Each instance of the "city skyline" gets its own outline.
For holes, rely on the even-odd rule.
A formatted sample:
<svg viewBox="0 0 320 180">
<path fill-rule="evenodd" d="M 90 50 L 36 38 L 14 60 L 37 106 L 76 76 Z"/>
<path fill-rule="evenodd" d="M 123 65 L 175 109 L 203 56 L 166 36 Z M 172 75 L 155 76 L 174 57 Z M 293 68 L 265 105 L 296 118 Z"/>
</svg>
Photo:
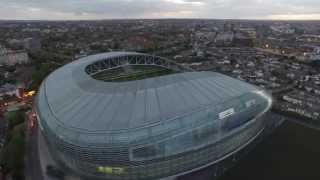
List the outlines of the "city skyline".
<svg viewBox="0 0 320 180">
<path fill-rule="evenodd" d="M 256 0 L 215 0 L 211 1 L 207 0 L 94 0 L 90 1 L 80 0 L 74 0 L 64 1 L 60 0 L 54 1 L 42 1 L 36 0 L 24 1 L 16 1 L 2 0 L 0 3 L 0 19 L 5 20 L 84 20 L 107 19 L 155 19 L 178 18 L 213 19 L 254 19 L 277 20 L 320 20 L 320 2 L 315 0 L 300 1 L 298 0 L 291 1 L 287 0 L 272 0 L 268 1 Z"/>
</svg>

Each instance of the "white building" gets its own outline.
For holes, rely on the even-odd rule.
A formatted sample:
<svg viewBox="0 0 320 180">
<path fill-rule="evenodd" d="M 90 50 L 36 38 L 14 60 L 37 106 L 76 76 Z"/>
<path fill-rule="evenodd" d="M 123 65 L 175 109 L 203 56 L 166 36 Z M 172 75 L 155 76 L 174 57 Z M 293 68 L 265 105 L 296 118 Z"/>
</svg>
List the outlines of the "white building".
<svg viewBox="0 0 320 180">
<path fill-rule="evenodd" d="M 18 64 L 25 64 L 29 62 L 29 58 L 27 53 L 24 51 L 11 51 L 0 47 L 0 65 L 8 65 L 10 66 Z"/>
<path fill-rule="evenodd" d="M 283 97 L 283 101 L 284 100 L 291 103 L 298 105 L 302 105 L 304 103 L 302 101 L 288 96 L 284 95 Z"/>
<path fill-rule="evenodd" d="M 16 95 L 16 91 L 17 89 L 15 85 L 10 84 L 6 84 L 0 87 L 0 97 L 7 95 L 11 96 Z"/>
<path fill-rule="evenodd" d="M 224 33 L 220 33 L 216 36 L 215 41 L 215 43 L 218 45 L 227 45 L 231 44 L 234 38 L 234 33 L 232 32 L 222 32 Z"/>
<path fill-rule="evenodd" d="M 273 30 L 275 32 L 287 34 L 291 34 L 295 33 L 295 29 L 293 27 L 292 29 L 290 25 L 273 25 L 275 26 L 270 26 L 271 30 Z"/>
</svg>

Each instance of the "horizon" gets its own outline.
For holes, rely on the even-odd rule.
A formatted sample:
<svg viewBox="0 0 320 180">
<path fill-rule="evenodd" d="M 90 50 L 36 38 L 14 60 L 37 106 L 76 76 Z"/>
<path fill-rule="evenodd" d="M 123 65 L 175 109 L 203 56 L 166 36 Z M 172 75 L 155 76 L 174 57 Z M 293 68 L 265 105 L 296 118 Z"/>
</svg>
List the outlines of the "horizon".
<svg viewBox="0 0 320 180">
<path fill-rule="evenodd" d="M 276 22 L 305 22 L 307 21 L 312 22 L 316 22 L 320 21 L 320 19 L 244 19 L 240 18 L 236 19 L 222 18 L 177 18 L 115 18 L 95 19 L 1 19 L 0 17 L 0 21 L 19 21 L 23 22 L 30 21 L 38 21 L 49 22 L 53 22 L 58 21 L 56 22 L 69 21 L 123 21 L 130 20 L 134 21 L 143 20 L 197 20 L 216 21 L 257 21 Z"/>
<path fill-rule="evenodd" d="M 0 8 L 0 14 L 1 20 L 46 20 L 50 21 L 71 20 L 98 20 L 121 19 L 223 19 L 228 20 L 232 19 L 239 20 L 273 20 L 278 21 L 285 20 L 308 20 L 320 20 L 320 2 L 313 0 L 300 1 L 298 0 L 293 1 L 287 0 L 272 0 L 268 1 L 256 0 L 169 0 L 91 0 L 90 2 L 83 0 L 72 0 L 64 1 L 60 0 L 52 1 L 29 0 L 31 1 L 2 0 Z"/>
</svg>

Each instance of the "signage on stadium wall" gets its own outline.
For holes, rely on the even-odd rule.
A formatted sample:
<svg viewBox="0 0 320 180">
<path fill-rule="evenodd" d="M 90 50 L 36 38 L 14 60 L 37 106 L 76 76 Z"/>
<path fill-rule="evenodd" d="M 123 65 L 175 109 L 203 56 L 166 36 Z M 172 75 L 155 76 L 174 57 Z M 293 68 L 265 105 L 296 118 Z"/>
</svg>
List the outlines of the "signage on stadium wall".
<svg viewBox="0 0 320 180">
<path fill-rule="evenodd" d="M 98 167 L 97 171 L 101 173 L 108 174 L 123 174 L 125 171 L 125 169 L 120 167 L 111 167 L 105 166 L 101 166 L 99 167 Z"/>
<path fill-rule="evenodd" d="M 234 108 L 231 108 L 229 109 L 219 113 L 219 119 L 221 120 L 230 116 L 234 114 L 235 112 Z"/>
</svg>

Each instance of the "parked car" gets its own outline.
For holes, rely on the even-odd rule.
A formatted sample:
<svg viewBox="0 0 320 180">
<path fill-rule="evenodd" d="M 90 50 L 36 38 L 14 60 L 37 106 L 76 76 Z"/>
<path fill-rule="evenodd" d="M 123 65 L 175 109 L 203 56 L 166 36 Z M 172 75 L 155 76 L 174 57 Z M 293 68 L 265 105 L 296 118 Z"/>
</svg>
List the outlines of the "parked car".
<svg viewBox="0 0 320 180">
<path fill-rule="evenodd" d="M 63 171 L 56 167 L 52 165 L 47 165 L 46 168 L 46 172 L 49 176 L 54 177 L 58 179 L 63 180 L 65 176 L 65 173 Z"/>
</svg>

